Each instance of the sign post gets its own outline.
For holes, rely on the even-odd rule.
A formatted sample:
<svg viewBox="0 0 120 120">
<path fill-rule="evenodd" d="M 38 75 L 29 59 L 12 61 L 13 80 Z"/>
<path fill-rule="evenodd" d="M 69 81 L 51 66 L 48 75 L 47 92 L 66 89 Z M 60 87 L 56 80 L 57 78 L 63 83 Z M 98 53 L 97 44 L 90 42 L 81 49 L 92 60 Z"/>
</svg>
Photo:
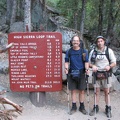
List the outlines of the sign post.
<svg viewBox="0 0 120 120">
<path fill-rule="evenodd" d="M 60 91 L 62 88 L 62 36 L 60 33 L 56 32 L 25 32 L 23 33 L 10 33 L 8 36 L 8 41 L 9 43 L 13 42 L 14 46 L 9 50 L 9 57 L 10 77 L 10 87 L 12 91 L 21 92 L 37 92 L 34 95 L 30 94 L 31 101 L 33 101 L 35 105 L 39 106 L 40 102 L 40 94 L 37 93 L 41 91 L 41 94 L 45 92 L 49 92 Z"/>
</svg>

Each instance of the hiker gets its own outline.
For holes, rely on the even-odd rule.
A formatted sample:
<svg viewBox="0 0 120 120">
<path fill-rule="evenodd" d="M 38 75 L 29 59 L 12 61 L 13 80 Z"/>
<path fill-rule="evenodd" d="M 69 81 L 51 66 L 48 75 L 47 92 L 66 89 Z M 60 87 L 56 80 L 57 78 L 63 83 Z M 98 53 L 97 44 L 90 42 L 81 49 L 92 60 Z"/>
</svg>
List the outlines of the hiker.
<svg viewBox="0 0 120 120">
<path fill-rule="evenodd" d="M 84 93 L 85 95 L 84 91 L 86 88 L 85 73 L 86 71 L 86 74 L 89 74 L 89 69 L 88 71 L 89 66 L 88 59 L 88 54 L 87 50 L 84 49 L 80 47 L 80 41 L 81 41 L 79 36 L 76 35 L 72 37 L 71 42 L 72 47 L 66 52 L 65 61 L 65 74 L 69 75 L 68 76 L 68 88 L 71 92 L 72 102 L 72 107 L 70 111 L 70 114 L 74 114 L 72 113 L 76 112 L 77 108 L 76 101 L 77 103 L 76 95 L 78 91 L 79 93 L 79 100 L 80 104 L 79 111 L 83 113 L 83 114 L 87 114 L 86 109 L 85 111 L 84 100 Z M 69 65 L 70 63 L 70 67 Z"/>
<path fill-rule="evenodd" d="M 90 68 L 92 68 L 93 75 L 94 81 L 93 79 L 94 88 L 96 92 L 95 94 L 94 92 L 96 99 L 94 99 L 94 105 L 93 109 L 90 113 L 90 116 L 92 116 L 99 112 L 99 100 L 100 88 L 102 85 L 105 96 L 105 101 L 106 105 L 105 108 L 105 112 L 107 116 L 108 117 L 112 117 L 111 110 L 110 101 L 110 97 L 109 93 L 110 91 L 111 83 L 110 79 L 112 75 L 110 74 L 112 74 L 111 69 L 116 66 L 116 58 L 112 49 L 108 48 L 108 46 L 106 46 L 106 39 L 102 36 L 98 36 L 95 41 L 96 47 L 90 52 L 89 57 L 89 64 Z"/>
</svg>

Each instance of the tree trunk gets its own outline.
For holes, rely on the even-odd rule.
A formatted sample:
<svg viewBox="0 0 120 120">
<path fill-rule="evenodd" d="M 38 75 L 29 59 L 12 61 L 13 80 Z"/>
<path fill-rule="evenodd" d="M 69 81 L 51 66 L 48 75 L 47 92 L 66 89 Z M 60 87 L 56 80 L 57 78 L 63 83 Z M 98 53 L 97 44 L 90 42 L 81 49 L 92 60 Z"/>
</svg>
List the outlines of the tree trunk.
<svg viewBox="0 0 120 120">
<path fill-rule="evenodd" d="M 115 13 L 114 12 L 114 10 L 115 0 L 111 0 L 110 3 L 109 9 L 108 20 L 108 25 L 107 30 L 106 37 L 109 41 L 110 42 L 113 38 L 114 34 L 113 36 L 113 29 L 115 24 L 117 11 L 116 14 Z M 115 15 L 114 15 L 112 14 L 115 14 Z"/>
<path fill-rule="evenodd" d="M 25 11 L 23 11 L 24 5 L 24 0 L 18 0 L 17 7 L 17 19 L 20 21 L 22 21 L 24 18 L 22 13 Z"/>
<path fill-rule="evenodd" d="M 98 22 L 99 20 L 98 25 L 98 34 L 101 35 L 102 35 L 103 25 L 103 12 L 104 4 L 104 0 L 99 0 L 99 18 Z"/>
<path fill-rule="evenodd" d="M 31 32 L 31 0 L 25 0 L 24 13 L 24 31 Z"/>
<path fill-rule="evenodd" d="M 7 9 L 6 22 L 9 26 L 10 25 L 10 21 L 11 15 L 12 12 L 10 11 L 12 11 L 11 6 L 13 6 L 13 0 L 7 0 Z"/>
<path fill-rule="evenodd" d="M 12 14 L 10 24 L 13 24 L 15 22 L 16 18 L 17 6 L 17 2 L 18 1 L 14 0 L 13 1 Z"/>
<path fill-rule="evenodd" d="M 83 39 L 84 27 L 85 16 L 85 12 L 86 8 L 85 10 L 86 4 L 86 0 L 82 0 L 82 11 L 81 20 L 80 27 L 81 39 Z"/>
<path fill-rule="evenodd" d="M 76 11 L 74 14 L 74 29 L 78 30 L 77 29 L 77 17 L 78 15 Z"/>
</svg>

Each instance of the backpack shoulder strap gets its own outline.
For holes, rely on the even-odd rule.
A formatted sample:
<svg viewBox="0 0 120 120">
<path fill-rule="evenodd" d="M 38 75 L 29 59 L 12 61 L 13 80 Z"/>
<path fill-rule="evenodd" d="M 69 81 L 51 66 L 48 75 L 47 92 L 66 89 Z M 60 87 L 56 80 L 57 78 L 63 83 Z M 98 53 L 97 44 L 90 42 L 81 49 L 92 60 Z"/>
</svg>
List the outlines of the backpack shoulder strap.
<svg viewBox="0 0 120 120">
<path fill-rule="evenodd" d="M 110 64 L 109 52 L 109 50 L 108 45 L 105 52 L 105 54 Z"/>
<path fill-rule="evenodd" d="M 68 56 L 70 59 L 71 54 L 72 46 L 68 51 Z"/>
<path fill-rule="evenodd" d="M 95 64 L 95 60 L 97 55 L 97 51 L 94 47 L 94 49 L 91 56 L 91 61 L 94 65 Z"/>
</svg>

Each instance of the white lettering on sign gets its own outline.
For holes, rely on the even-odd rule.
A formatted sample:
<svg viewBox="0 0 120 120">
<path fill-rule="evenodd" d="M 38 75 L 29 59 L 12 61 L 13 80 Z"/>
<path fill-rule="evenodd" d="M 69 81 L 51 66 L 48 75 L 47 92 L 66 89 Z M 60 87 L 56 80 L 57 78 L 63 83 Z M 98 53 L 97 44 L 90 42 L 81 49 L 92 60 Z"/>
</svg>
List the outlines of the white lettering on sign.
<svg viewBox="0 0 120 120">
<path fill-rule="evenodd" d="M 53 84 L 60 84 L 60 81 L 53 81 Z"/>
<path fill-rule="evenodd" d="M 16 78 L 23 77 L 25 76 L 23 75 L 11 75 L 11 76 Z"/>
<path fill-rule="evenodd" d="M 23 39 L 35 38 L 35 36 L 33 35 L 25 35 L 24 34 Z"/>
<path fill-rule="evenodd" d="M 19 80 L 19 78 L 12 78 L 12 80 Z"/>
<path fill-rule="evenodd" d="M 31 78 L 20 78 L 20 80 L 31 80 Z"/>
<path fill-rule="evenodd" d="M 20 69 L 11 69 L 11 71 L 20 71 Z"/>
<path fill-rule="evenodd" d="M 25 75 L 25 77 L 36 77 L 36 75 Z"/>
<path fill-rule="evenodd" d="M 38 45 L 35 43 L 28 43 L 28 45 Z"/>
<path fill-rule="evenodd" d="M 29 47 L 27 46 L 20 46 L 21 49 L 27 49 Z"/>
<path fill-rule="evenodd" d="M 14 36 L 14 39 L 21 39 L 23 37 L 21 36 Z"/>
<path fill-rule="evenodd" d="M 46 38 L 56 38 L 55 35 L 47 35 Z"/>
<path fill-rule="evenodd" d="M 45 38 L 45 35 L 36 35 L 36 38 Z"/>
<path fill-rule="evenodd" d="M 41 85 L 41 88 L 52 88 L 52 85 Z"/>
<path fill-rule="evenodd" d="M 20 88 L 24 88 L 24 85 L 20 85 Z"/>
</svg>

